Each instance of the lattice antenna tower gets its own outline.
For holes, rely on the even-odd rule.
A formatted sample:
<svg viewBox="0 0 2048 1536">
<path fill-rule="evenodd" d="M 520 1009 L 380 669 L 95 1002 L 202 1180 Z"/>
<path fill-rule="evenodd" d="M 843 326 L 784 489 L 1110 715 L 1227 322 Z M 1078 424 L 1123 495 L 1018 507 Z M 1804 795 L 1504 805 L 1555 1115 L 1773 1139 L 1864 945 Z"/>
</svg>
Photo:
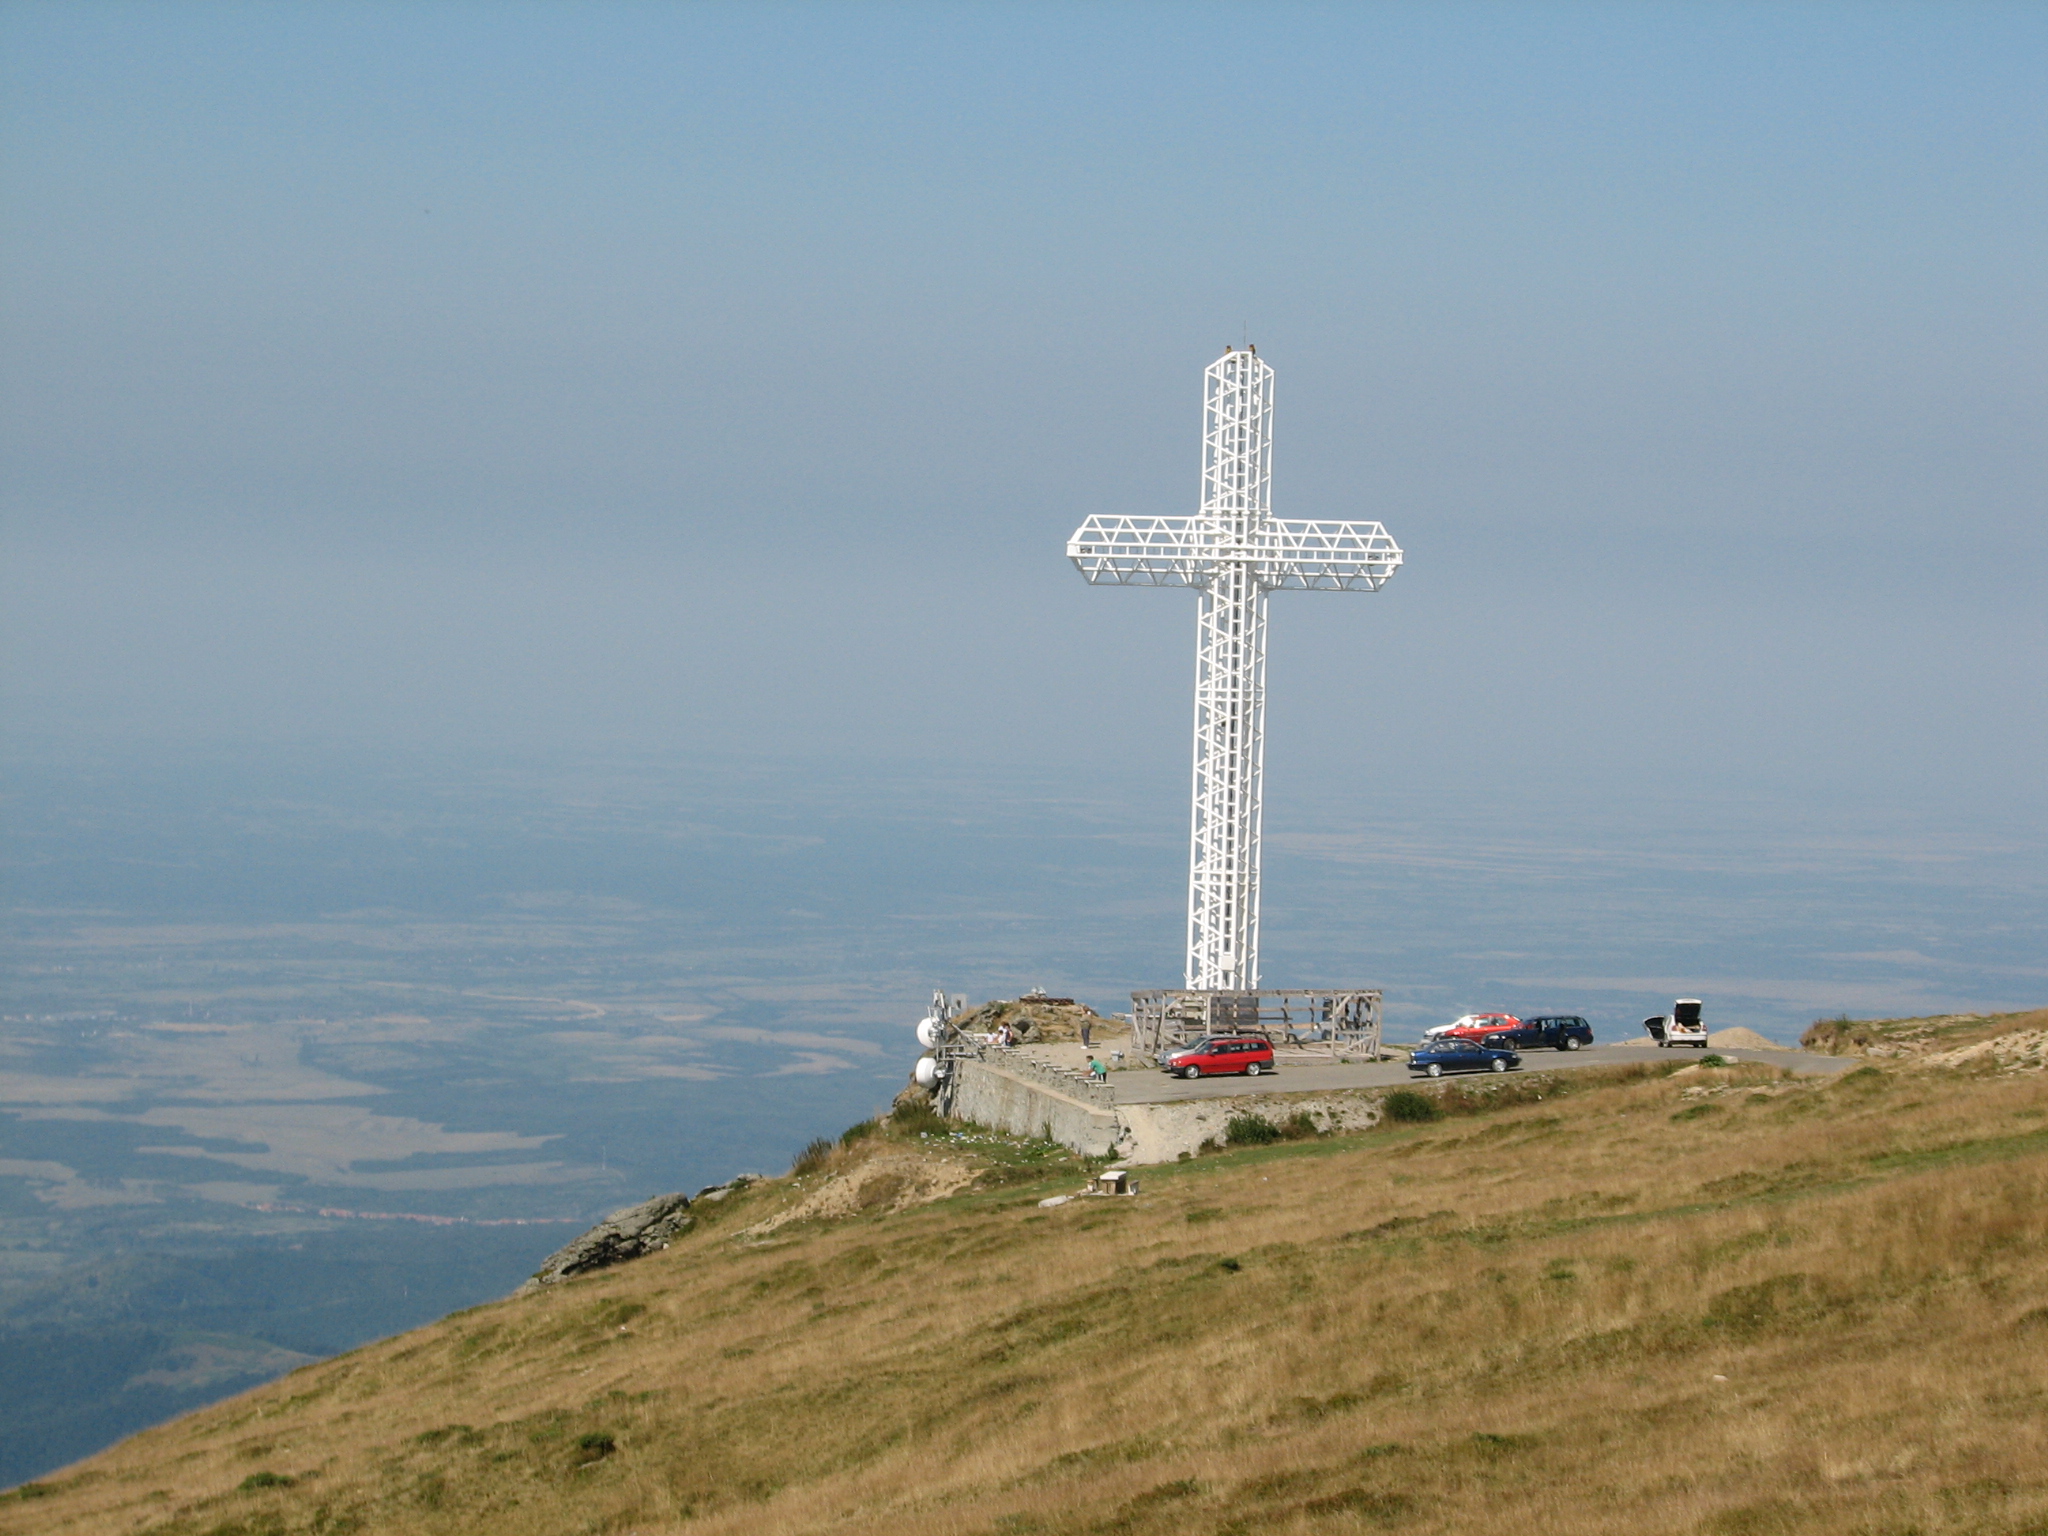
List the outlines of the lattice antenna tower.
<svg viewBox="0 0 2048 1536">
<path fill-rule="evenodd" d="M 1274 590 L 1377 591 L 1402 564 L 1402 553 L 1378 522 L 1282 521 L 1271 516 L 1273 370 L 1250 349 L 1227 351 L 1204 372 L 1202 507 L 1195 518 L 1089 517 L 1070 538 L 1067 552 L 1089 583 L 1193 588 L 1200 592 L 1197 631 L 1186 986 L 1196 990 L 1249 991 L 1259 987 L 1259 902 L 1267 597 Z"/>
</svg>

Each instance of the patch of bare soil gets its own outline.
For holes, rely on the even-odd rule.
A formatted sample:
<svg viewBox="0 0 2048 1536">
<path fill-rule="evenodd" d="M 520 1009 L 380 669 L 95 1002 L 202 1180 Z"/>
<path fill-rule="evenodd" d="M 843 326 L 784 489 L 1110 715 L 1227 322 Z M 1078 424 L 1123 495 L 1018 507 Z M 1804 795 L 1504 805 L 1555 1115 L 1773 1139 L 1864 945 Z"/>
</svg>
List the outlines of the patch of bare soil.
<svg viewBox="0 0 2048 1536">
<path fill-rule="evenodd" d="M 962 1161 L 907 1152 L 886 1152 L 860 1162 L 845 1171 L 832 1174 L 793 1205 L 742 1231 L 745 1237 L 762 1237 L 791 1222 L 887 1214 L 942 1199 L 964 1188 L 975 1179 L 977 1170 Z"/>
<path fill-rule="evenodd" d="M 1708 1037 L 1709 1047 L 1725 1049 L 1786 1049 L 1753 1030 L 1740 1026 L 1712 1032 Z"/>
</svg>

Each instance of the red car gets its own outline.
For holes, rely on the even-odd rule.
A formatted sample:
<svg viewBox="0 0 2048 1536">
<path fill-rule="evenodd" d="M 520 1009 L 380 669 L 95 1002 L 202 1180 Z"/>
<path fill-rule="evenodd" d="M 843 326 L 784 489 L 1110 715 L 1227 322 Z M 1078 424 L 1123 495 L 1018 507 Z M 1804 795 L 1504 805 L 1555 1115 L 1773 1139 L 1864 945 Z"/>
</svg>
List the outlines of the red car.
<svg viewBox="0 0 2048 1536">
<path fill-rule="evenodd" d="M 1511 1031 L 1519 1029 L 1521 1020 L 1513 1016 L 1499 1013 L 1469 1015 L 1444 1032 L 1446 1036 L 1485 1042 L 1489 1036 L 1501 1031 Z"/>
<path fill-rule="evenodd" d="M 1256 1036 L 1221 1036 L 1203 1038 L 1187 1046 L 1166 1052 L 1161 1059 L 1161 1068 L 1168 1074 L 1192 1079 L 1207 1075 L 1235 1073 L 1254 1076 L 1272 1072 L 1274 1065 L 1274 1052 L 1269 1040 Z"/>
</svg>

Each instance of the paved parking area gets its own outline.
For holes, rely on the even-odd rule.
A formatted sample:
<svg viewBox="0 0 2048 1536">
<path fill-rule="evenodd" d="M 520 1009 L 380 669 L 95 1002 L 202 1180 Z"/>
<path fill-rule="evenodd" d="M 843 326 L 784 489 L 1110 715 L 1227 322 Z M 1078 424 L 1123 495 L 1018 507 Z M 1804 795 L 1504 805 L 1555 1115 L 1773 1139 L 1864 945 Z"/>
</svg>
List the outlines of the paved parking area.
<svg viewBox="0 0 2048 1536">
<path fill-rule="evenodd" d="M 1391 1086 L 1425 1078 L 1409 1072 L 1404 1061 L 1342 1065 L 1291 1063 L 1284 1056 L 1274 1074 L 1255 1077 L 1211 1077 L 1191 1081 L 1169 1077 L 1156 1069 L 1119 1071 L 1110 1075 L 1118 1103 L 1157 1103 L 1257 1094 L 1321 1092 Z M 1688 1049 L 1662 1050 L 1651 1046 L 1597 1045 L 1578 1052 L 1534 1050 L 1523 1053 L 1523 1071 L 1549 1071 L 1669 1061 L 1685 1064 L 1706 1053 Z M 1857 1058 L 1825 1056 L 1792 1049 L 1719 1049 L 1718 1054 L 1728 1061 L 1753 1061 L 1806 1073 L 1833 1074 L 1860 1064 Z"/>
</svg>

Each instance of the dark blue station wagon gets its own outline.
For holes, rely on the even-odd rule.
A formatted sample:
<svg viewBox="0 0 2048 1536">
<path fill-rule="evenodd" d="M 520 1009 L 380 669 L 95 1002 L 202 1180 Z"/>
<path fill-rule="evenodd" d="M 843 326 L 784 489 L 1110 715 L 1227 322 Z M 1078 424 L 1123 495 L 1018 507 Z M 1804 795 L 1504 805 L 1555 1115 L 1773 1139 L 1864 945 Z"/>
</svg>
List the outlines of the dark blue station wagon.
<svg viewBox="0 0 2048 1536">
<path fill-rule="evenodd" d="M 1515 1051 L 1485 1044 L 1478 1041 L 1446 1036 L 1430 1042 L 1411 1055 L 1408 1063 L 1409 1071 L 1436 1077 L 1455 1071 L 1484 1071 L 1503 1072 L 1521 1067 L 1521 1056 Z"/>
</svg>

